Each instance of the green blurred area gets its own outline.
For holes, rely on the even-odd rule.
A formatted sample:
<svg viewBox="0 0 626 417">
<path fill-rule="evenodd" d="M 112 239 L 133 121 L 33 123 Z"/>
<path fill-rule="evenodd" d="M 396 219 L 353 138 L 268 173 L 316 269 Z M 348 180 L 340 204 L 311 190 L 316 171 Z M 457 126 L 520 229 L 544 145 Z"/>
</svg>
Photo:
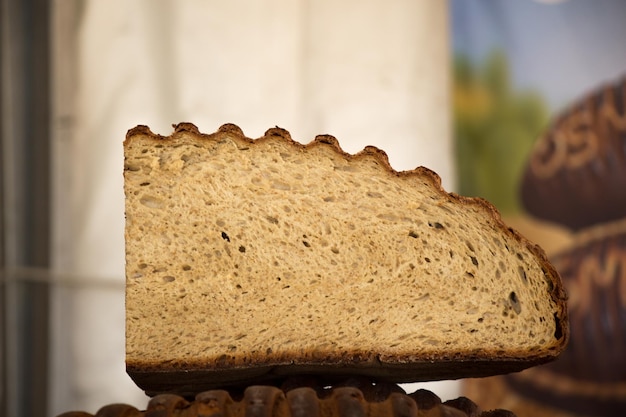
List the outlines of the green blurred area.
<svg viewBox="0 0 626 417">
<path fill-rule="evenodd" d="M 454 68 L 453 110 L 455 147 L 458 175 L 457 181 L 459 193 L 468 196 L 477 196 L 485 198 L 494 204 L 503 214 L 517 214 L 521 209 L 518 199 L 519 182 L 533 143 L 546 127 L 548 122 L 549 112 L 544 100 L 536 91 L 515 91 L 511 83 L 509 66 L 505 54 L 500 51 L 493 51 L 481 64 L 474 64 L 465 56 L 459 55 L 455 57 Z"/>
</svg>

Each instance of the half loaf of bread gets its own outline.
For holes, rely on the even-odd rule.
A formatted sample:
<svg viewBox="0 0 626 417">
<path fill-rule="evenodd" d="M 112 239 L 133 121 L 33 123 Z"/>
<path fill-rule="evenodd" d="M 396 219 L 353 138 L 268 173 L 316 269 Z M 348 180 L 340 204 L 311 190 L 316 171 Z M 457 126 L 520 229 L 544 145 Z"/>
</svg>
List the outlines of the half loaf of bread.
<svg viewBox="0 0 626 417">
<path fill-rule="evenodd" d="M 423 167 L 407 172 L 393 171 L 384 152 L 370 146 L 354 156 L 342 151 L 335 137 L 319 136 L 307 146 L 293 141 L 287 131 L 275 127 L 257 140 L 248 139 L 235 125 L 225 125 L 211 135 L 200 134 L 194 125 L 181 123 L 170 137 L 161 137 L 142 125 L 130 130 L 125 141 L 126 245 L 126 370 L 140 387 L 151 393 L 174 392 L 190 394 L 215 387 L 261 382 L 293 374 L 362 375 L 395 382 L 423 381 L 488 375 L 514 371 L 553 359 L 563 350 L 569 334 L 566 305 L 561 279 L 541 249 L 504 225 L 496 209 L 483 199 L 467 198 L 443 191 L 438 175 Z"/>
</svg>

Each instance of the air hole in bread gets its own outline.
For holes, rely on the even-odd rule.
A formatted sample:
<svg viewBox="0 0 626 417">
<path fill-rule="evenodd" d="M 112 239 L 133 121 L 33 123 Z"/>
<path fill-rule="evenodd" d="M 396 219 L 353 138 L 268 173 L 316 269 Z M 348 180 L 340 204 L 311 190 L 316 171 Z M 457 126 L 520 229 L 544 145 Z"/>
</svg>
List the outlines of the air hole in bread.
<svg viewBox="0 0 626 417">
<path fill-rule="evenodd" d="M 221 234 L 222 239 L 223 239 L 228 242 L 230 242 L 230 238 L 227 233 L 222 231 Z"/>
<path fill-rule="evenodd" d="M 438 229 L 440 230 L 445 228 L 441 223 L 437 222 L 430 222 L 429 220 L 428 225 L 431 227 L 435 227 L 433 228 Z"/>
<path fill-rule="evenodd" d="M 516 293 L 513 290 L 509 295 L 509 301 L 511 306 L 515 312 L 515 313 L 520 314 L 521 312 L 521 305 Z"/>
</svg>

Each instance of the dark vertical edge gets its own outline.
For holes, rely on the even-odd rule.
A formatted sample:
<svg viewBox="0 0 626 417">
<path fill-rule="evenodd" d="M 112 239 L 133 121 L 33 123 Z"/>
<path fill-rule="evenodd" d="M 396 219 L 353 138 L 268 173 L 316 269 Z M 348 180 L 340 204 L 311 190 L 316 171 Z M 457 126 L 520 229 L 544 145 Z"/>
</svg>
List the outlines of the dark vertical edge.
<svg viewBox="0 0 626 417">
<path fill-rule="evenodd" d="M 8 396 L 7 387 L 8 382 L 7 367 L 7 361 L 8 357 L 6 347 L 6 322 L 7 318 L 6 309 L 6 282 L 5 273 L 6 263 L 5 254 L 6 248 L 5 235 L 6 235 L 4 222 L 5 216 L 5 211 L 4 184 L 5 178 L 3 164 L 5 156 L 4 151 L 4 133 L 5 129 L 3 103 L 5 92 L 4 83 L 2 74 L 6 64 L 4 54 L 0 52 L 0 415 L 4 416 L 8 416 L 8 407 L 7 400 Z M 5 12 L 3 2 L 0 0 L 0 26 L 5 20 Z M 3 43 L 2 40 L 3 34 L 0 32 L 0 47 Z"/>
<path fill-rule="evenodd" d="M 5 272 L 7 265 L 6 255 L 7 249 L 7 233 L 5 225 L 6 213 L 5 207 L 6 201 L 5 183 L 6 179 L 5 164 L 5 144 L 7 140 L 5 133 L 7 129 L 5 119 L 5 97 L 7 93 L 5 82 L 5 74 L 9 62 L 6 56 L 5 47 L 6 30 L 3 26 L 8 19 L 6 11 L 6 0 L 0 0 L 0 415 L 9 416 L 9 397 L 8 385 L 10 381 L 8 369 L 8 337 L 7 327 L 8 323 L 7 290 L 7 278 Z"/>
<path fill-rule="evenodd" d="M 2 341 L 2 402 L 0 411 L 8 415 L 15 412 L 19 415 L 43 416 L 48 414 L 49 344 L 49 283 L 19 272 L 9 277 L 8 272 L 48 269 L 50 265 L 50 90 L 50 55 L 51 39 L 50 26 L 51 6 L 48 0 L 2 0 L 2 40 L 2 75 L 2 184 L 2 220 L 1 239 L 3 276 L 2 281 L 2 322 L 0 326 Z"/>
<path fill-rule="evenodd" d="M 26 267 L 48 269 L 50 265 L 50 107 L 51 100 L 50 93 L 50 56 L 51 44 L 50 21 L 50 2 L 46 0 L 28 0 L 24 14 L 23 29 L 31 51 L 25 55 L 24 70 L 26 74 L 25 85 L 26 100 L 22 115 L 22 127 L 24 134 L 23 163 L 17 166 L 24 181 L 24 217 L 22 221 L 24 239 L 23 254 L 23 263 Z M 20 387 L 23 401 L 22 405 L 28 415 L 48 415 L 48 392 L 49 370 L 48 357 L 49 337 L 50 287 L 48 282 L 29 281 L 25 286 L 25 299 L 21 305 L 28 323 L 23 348 L 28 352 L 23 365 L 26 369 L 28 378 L 22 379 L 29 385 Z"/>
</svg>

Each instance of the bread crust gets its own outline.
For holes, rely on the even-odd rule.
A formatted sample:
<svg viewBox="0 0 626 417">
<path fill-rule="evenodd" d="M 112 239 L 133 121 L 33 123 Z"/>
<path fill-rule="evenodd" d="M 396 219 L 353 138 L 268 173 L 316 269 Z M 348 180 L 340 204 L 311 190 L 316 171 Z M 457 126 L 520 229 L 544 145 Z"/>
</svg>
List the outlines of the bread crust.
<svg viewBox="0 0 626 417">
<path fill-rule="evenodd" d="M 510 237 L 525 247 L 535 256 L 548 280 L 551 300 L 559 309 L 554 315 L 556 343 L 544 352 L 529 352 L 524 350 L 500 352 L 476 348 L 462 353 L 446 354 L 445 349 L 433 357 L 415 356 L 411 355 L 386 357 L 374 352 L 361 350 L 356 345 L 351 352 L 338 352 L 331 356 L 299 355 L 293 356 L 287 355 L 270 363 L 265 362 L 262 356 L 251 356 L 244 362 L 232 361 L 227 356 L 223 362 L 211 363 L 189 361 L 164 363 L 147 360 L 127 361 L 127 371 L 139 386 L 149 392 L 169 392 L 190 393 L 232 384 L 236 385 L 243 381 L 260 383 L 291 374 L 367 375 L 382 380 L 405 382 L 463 378 L 473 376 L 484 376 L 518 371 L 527 367 L 553 360 L 564 349 L 569 337 L 568 315 L 566 305 L 566 295 L 559 275 L 540 246 L 532 243 L 521 234 L 504 223 L 497 209 L 486 200 L 476 197 L 467 197 L 445 191 L 437 174 L 428 168 L 418 167 L 412 170 L 399 172 L 392 168 L 385 152 L 373 146 L 367 146 L 360 153 L 350 154 L 342 150 L 337 139 L 329 135 L 319 135 L 309 144 L 302 144 L 293 140 L 287 131 L 278 127 L 269 129 L 262 138 L 254 139 L 247 138 L 237 125 L 225 124 L 212 134 L 202 134 L 192 123 L 180 123 L 175 125 L 172 135 L 165 137 L 154 133 L 146 126 L 140 125 L 128 131 L 124 144 L 128 146 L 139 137 L 151 140 L 157 143 L 170 140 L 184 134 L 191 134 L 202 140 L 214 141 L 226 134 L 240 146 L 254 146 L 269 141 L 283 141 L 300 150 L 324 145 L 348 160 L 371 158 L 391 176 L 410 177 L 429 182 L 441 196 L 467 207 L 471 206 L 486 212 L 503 234 Z"/>
</svg>

